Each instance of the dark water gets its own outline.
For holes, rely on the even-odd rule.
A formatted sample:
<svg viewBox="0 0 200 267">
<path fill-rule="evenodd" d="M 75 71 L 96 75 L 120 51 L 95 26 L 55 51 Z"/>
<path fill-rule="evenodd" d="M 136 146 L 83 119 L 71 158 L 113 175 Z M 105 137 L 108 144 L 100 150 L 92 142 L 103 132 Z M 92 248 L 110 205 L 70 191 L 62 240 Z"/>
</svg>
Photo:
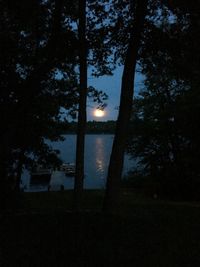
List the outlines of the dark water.
<svg viewBox="0 0 200 267">
<path fill-rule="evenodd" d="M 85 154 L 85 172 L 84 187 L 88 189 L 97 189 L 105 187 L 105 182 L 109 161 L 111 150 L 112 149 L 113 135 L 101 135 L 86 135 Z M 55 142 L 51 143 L 52 147 L 59 150 L 61 159 L 65 162 L 75 162 L 76 140 L 76 135 L 65 135 L 65 140 L 62 142 Z M 74 184 L 74 178 L 70 177 L 66 177 L 62 172 L 57 172 L 52 178 L 50 182 L 51 188 L 53 190 L 59 190 L 62 183 L 65 189 L 72 189 Z M 38 187 L 29 187 L 29 181 L 30 179 L 27 174 L 24 174 L 24 183 L 29 191 L 47 190 L 48 184 L 45 189 L 44 186 Z M 134 161 L 129 159 L 129 158 L 126 154 L 124 165 L 124 174 L 128 172 L 134 164 Z"/>
</svg>

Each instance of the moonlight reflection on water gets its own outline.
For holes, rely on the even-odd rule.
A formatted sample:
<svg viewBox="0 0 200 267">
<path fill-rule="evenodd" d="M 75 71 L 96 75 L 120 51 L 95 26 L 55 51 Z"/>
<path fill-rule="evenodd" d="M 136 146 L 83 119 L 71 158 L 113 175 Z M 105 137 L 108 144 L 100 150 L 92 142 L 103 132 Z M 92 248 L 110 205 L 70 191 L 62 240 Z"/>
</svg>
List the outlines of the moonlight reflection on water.
<svg viewBox="0 0 200 267">
<path fill-rule="evenodd" d="M 113 135 L 95 134 L 97 135 L 86 135 L 85 154 L 85 172 L 84 187 L 87 189 L 100 189 L 105 188 L 105 183 L 109 162 L 112 146 L 113 139 Z M 60 152 L 60 156 L 63 162 L 75 162 L 76 144 L 76 135 L 65 135 L 65 140 L 62 142 L 52 142 L 51 144 L 54 149 L 58 149 Z M 73 189 L 74 183 L 74 177 L 66 177 L 64 173 L 57 173 L 57 176 L 53 174 L 50 184 L 52 185 L 51 190 L 59 190 L 62 183 L 65 189 Z M 44 186 L 29 187 L 29 175 L 26 173 L 23 178 L 23 183 L 27 185 L 27 191 L 39 191 L 48 189 L 48 185 Z M 134 161 L 129 159 L 126 154 L 124 164 L 124 174 L 132 167 L 133 167 Z"/>
</svg>

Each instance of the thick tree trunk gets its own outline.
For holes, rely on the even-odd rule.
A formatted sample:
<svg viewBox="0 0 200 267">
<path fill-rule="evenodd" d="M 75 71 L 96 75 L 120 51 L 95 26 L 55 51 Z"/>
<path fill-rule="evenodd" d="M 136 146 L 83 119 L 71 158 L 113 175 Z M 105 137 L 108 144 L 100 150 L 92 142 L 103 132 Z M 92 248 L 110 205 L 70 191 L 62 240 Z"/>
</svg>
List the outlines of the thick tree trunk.
<svg viewBox="0 0 200 267">
<path fill-rule="evenodd" d="M 79 50 L 80 72 L 80 76 L 79 99 L 78 122 L 77 136 L 76 149 L 76 172 L 75 176 L 74 195 L 74 209 L 79 211 L 80 206 L 82 191 L 83 191 L 84 169 L 84 157 L 85 139 L 86 117 L 86 112 L 87 90 L 87 57 L 86 36 L 85 38 L 86 32 L 86 0 L 79 0 L 79 41 L 80 45 Z"/>
<path fill-rule="evenodd" d="M 136 10 L 135 17 L 134 26 L 131 33 L 127 52 L 124 67 L 122 79 L 121 90 L 120 105 L 119 112 L 113 144 L 111 156 L 109 165 L 107 178 L 106 191 L 104 199 L 103 210 L 105 212 L 113 212 L 117 207 L 119 203 L 120 187 L 123 165 L 125 148 L 127 136 L 128 125 L 132 109 L 133 98 L 134 90 L 134 86 L 135 72 L 139 47 L 142 33 L 144 28 L 144 21 L 146 13 L 148 0 L 140 1 L 138 0 Z"/>
</svg>

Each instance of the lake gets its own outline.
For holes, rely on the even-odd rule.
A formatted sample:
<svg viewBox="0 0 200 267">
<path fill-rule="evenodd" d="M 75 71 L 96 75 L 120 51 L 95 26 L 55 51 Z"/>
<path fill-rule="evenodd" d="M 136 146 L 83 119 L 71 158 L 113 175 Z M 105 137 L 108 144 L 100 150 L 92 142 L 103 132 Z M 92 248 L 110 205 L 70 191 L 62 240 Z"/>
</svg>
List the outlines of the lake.
<svg viewBox="0 0 200 267">
<path fill-rule="evenodd" d="M 111 152 L 114 135 L 104 134 L 92 134 L 86 135 L 85 146 L 85 171 L 84 188 L 89 189 L 98 189 L 105 188 L 107 171 Z M 60 156 L 63 162 L 68 162 L 75 163 L 76 139 L 76 135 L 65 135 L 65 140 L 62 142 L 51 142 L 51 146 L 55 149 L 58 149 L 60 152 Z M 60 172 L 56 176 L 51 178 L 50 184 L 52 190 L 59 190 L 62 183 L 65 189 L 73 189 L 74 183 L 74 177 L 66 177 L 64 173 Z M 27 187 L 26 191 L 40 191 L 47 190 L 48 186 L 30 186 L 30 176 L 26 171 L 23 176 L 23 184 Z M 128 155 L 125 155 L 124 167 L 123 174 L 127 173 L 134 165 L 134 161 L 130 159 Z"/>
</svg>

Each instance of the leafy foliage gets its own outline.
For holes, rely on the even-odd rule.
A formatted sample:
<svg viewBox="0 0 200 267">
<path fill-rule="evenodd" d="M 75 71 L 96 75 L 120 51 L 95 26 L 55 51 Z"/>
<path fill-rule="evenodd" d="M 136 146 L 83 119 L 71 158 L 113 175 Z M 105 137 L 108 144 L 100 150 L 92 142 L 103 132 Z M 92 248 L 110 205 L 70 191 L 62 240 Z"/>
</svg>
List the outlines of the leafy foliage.
<svg viewBox="0 0 200 267">
<path fill-rule="evenodd" d="M 1 103 L 0 112 L 0 121 L 2 129 L 1 134 L 1 149 L 0 156 L 1 160 L 0 173 L 1 179 L 7 179 L 6 177 L 16 173 L 21 161 L 28 164 L 35 158 L 45 161 L 53 156 L 56 160 L 56 151 L 52 151 L 45 143 L 45 138 L 53 140 L 59 139 L 60 119 L 60 108 L 72 109 L 77 102 L 77 79 L 75 71 L 76 59 L 76 37 L 72 29 L 71 22 L 72 18 L 70 13 L 73 5 L 69 7 L 69 1 L 52 1 L 23 1 L 15 3 L 13 1 L 1 2 L 1 41 L 0 80 L 1 90 L 0 99 Z"/>
<path fill-rule="evenodd" d="M 146 44 L 141 51 L 140 58 L 140 62 L 143 74 L 146 76 L 145 84 L 145 88 L 138 99 L 135 102 L 133 114 L 133 123 L 129 145 L 129 152 L 141 159 L 140 169 L 144 175 L 154 179 L 154 183 L 158 185 L 156 190 L 160 193 L 187 199 L 195 198 L 199 200 L 200 177 L 199 163 L 198 162 L 200 147 L 200 134 L 198 125 L 200 109 L 199 94 L 199 48 L 197 35 L 190 35 L 196 31 L 196 26 L 199 22 L 195 11 L 190 11 L 187 15 L 180 7 L 179 12 L 174 11 L 173 19 L 169 17 L 169 13 L 163 17 L 159 23 L 153 24 L 146 34 Z"/>
</svg>

